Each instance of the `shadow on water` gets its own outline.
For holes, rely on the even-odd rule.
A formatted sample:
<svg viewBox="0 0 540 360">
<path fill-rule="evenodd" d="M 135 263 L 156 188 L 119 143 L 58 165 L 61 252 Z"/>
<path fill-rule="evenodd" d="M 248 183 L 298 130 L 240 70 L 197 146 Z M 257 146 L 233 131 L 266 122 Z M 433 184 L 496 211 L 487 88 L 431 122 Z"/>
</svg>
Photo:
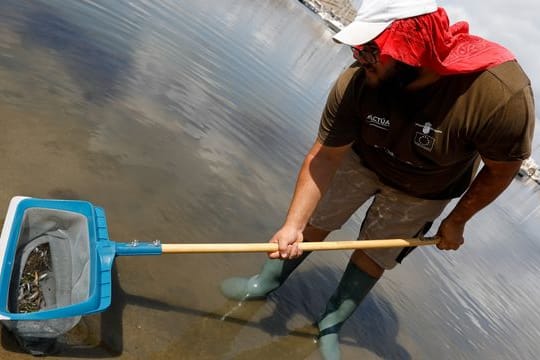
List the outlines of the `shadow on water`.
<svg viewBox="0 0 540 360">
<path fill-rule="evenodd" d="M 385 299 L 378 294 L 376 285 L 374 289 L 370 292 L 350 318 L 345 323 L 340 333 L 340 344 L 349 346 L 362 348 L 382 358 L 407 360 L 412 358 L 406 349 L 397 342 L 397 337 L 399 329 L 399 321 L 392 305 Z M 318 294 L 313 292 L 321 288 L 317 284 L 321 284 L 321 273 L 331 273 L 335 271 L 329 267 L 322 267 L 318 266 L 316 270 L 303 271 L 292 276 L 285 285 L 270 296 L 270 300 L 274 302 L 280 314 L 272 314 L 261 320 L 258 326 L 267 332 L 276 335 L 307 335 L 287 329 L 287 320 L 300 316 L 311 320 L 313 329 L 327 302 L 338 283 L 341 276 L 341 271 L 331 280 L 323 282 L 330 285 Z M 300 301 L 305 306 L 296 306 Z M 275 348 L 276 343 L 268 345 Z"/>
<path fill-rule="evenodd" d="M 60 11 L 41 3 L 39 5 L 25 13 L 21 28 L 23 42 L 35 46 L 39 46 L 53 50 L 58 53 L 58 58 L 65 66 L 71 78 L 81 88 L 85 100 L 97 103 L 101 103 L 119 94 L 121 87 L 121 80 L 125 78 L 132 66 L 132 50 L 129 44 L 133 41 L 124 41 L 120 44 L 106 44 L 106 39 L 93 31 L 86 29 L 62 16 Z M 114 32 L 114 27 L 109 30 Z M 134 36 L 133 32 L 129 35 Z"/>
<path fill-rule="evenodd" d="M 167 312 L 176 312 L 196 319 L 181 335 L 180 340 L 172 344 L 159 355 L 163 358 L 172 358 L 174 354 L 183 353 L 185 359 L 197 359 L 201 350 L 197 347 L 207 348 L 208 342 L 213 342 L 212 353 L 203 358 L 212 359 L 224 358 L 245 359 L 257 357 L 263 359 L 280 355 L 287 355 L 296 358 L 305 358 L 318 350 L 314 342 L 317 332 L 315 322 L 332 290 L 328 288 L 324 295 L 313 293 L 313 284 L 321 283 L 320 272 L 333 271 L 329 268 L 317 268 L 317 271 L 309 270 L 295 275 L 281 288 L 275 292 L 265 301 L 254 301 L 246 302 L 239 306 L 237 302 L 225 300 L 222 307 L 214 311 L 206 311 L 184 306 L 174 305 L 159 300 L 124 292 L 120 285 L 115 265 L 113 269 L 112 287 L 113 299 L 110 307 L 98 316 L 84 317 L 75 330 L 82 325 L 91 328 L 99 326 L 101 330 L 86 329 L 86 339 L 76 341 L 60 338 L 58 342 L 58 352 L 53 356 L 75 358 L 108 358 L 121 356 L 123 352 L 123 314 L 127 304 Z M 389 303 L 372 291 L 345 325 L 340 334 L 340 343 L 345 346 L 362 348 L 382 358 L 411 359 L 410 355 L 397 341 L 399 325 L 395 311 Z M 243 337 L 250 337 L 249 333 L 256 330 L 268 335 L 272 339 L 252 348 L 238 350 L 233 344 Z M 16 353 L 22 352 L 12 335 L 4 330 L 2 334 L 2 345 L 6 350 Z M 287 321 L 299 316 L 309 319 L 307 323 L 293 329 L 287 327 Z M 219 332 L 218 342 L 212 332 Z M 309 284 L 310 291 L 305 291 L 306 284 Z M 274 310 L 268 312 L 269 303 Z M 215 296 L 221 296 L 217 288 Z M 264 317 L 257 316 L 263 310 Z M 98 335 L 99 339 L 90 339 Z"/>
<path fill-rule="evenodd" d="M 326 291 L 324 295 L 316 290 L 321 282 L 321 273 L 330 273 L 334 270 L 324 265 L 314 269 L 295 274 L 279 289 L 273 293 L 265 300 L 250 301 L 241 303 L 234 301 L 226 301 L 220 309 L 210 312 L 179 306 L 174 306 L 152 299 L 126 294 L 126 301 L 132 304 L 164 311 L 175 311 L 190 315 L 198 319 L 182 335 L 182 339 L 160 354 L 164 358 L 174 358 L 174 354 L 183 353 L 185 358 L 194 359 L 200 358 L 211 359 L 269 359 L 285 357 L 297 359 L 305 358 L 318 351 L 315 339 L 318 331 L 315 324 L 338 280 L 337 276 Z M 399 322 L 391 304 L 375 292 L 369 294 L 352 317 L 344 326 L 340 334 L 340 343 L 347 346 L 362 348 L 381 357 L 405 360 L 412 359 L 407 350 L 397 342 Z M 308 320 L 293 326 L 287 326 L 289 320 L 300 317 Z M 257 332 L 268 335 L 258 342 Z M 212 341 L 212 351 L 208 354 L 207 341 Z M 247 349 L 236 343 L 250 343 Z"/>
</svg>

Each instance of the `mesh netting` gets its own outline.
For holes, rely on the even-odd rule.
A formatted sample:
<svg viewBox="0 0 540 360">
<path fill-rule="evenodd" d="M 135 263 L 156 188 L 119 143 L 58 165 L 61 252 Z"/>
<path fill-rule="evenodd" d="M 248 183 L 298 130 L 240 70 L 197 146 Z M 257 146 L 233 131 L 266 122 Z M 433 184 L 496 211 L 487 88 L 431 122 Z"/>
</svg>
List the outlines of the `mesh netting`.
<svg viewBox="0 0 540 360">
<path fill-rule="evenodd" d="M 10 312 L 17 313 L 34 312 L 63 307 L 83 302 L 89 298 L 90 274 L 90 249 L 87 218 L 83 215 L 72 212 L 41 208 L 32 208 L 25 211 L 17 244 L 10 286 L 8 307 Z M 4 325 L 20 338 L 34 341 L 41 338 L 56 338 L 73 328 L 81 319 L 76 317 L 47 320 L 3 321 Z"/>
</svg>

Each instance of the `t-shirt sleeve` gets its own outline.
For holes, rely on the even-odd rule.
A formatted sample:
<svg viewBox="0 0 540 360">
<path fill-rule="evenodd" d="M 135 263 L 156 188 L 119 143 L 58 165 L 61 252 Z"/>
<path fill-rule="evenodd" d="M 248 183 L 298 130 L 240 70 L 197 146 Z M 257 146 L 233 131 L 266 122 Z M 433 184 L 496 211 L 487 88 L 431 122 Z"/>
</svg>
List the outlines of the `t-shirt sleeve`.
<svg viewBox="0 0 540 360">
<path fill-rule="evenodd" d="M 535 114 L 533 94 L 530 86 L 518 92 L 511 97 L 506 104 L 497 110 L 482 130 L 477 135 L 474 140 L 475 146 L 480 154 L 488 159 L 496 161 L 508 161 L 523 160 L 531 156 L 532 139 L 534 131 L 535 121 Z"/>
<path fill-rule="evenodd" d="M 328 95 L 327 102 L 322 114 L 317 137 L 318 141 L 323 145 L 332 147 L 343 146 L 351 143 L 356 139 L 360 125 L 355 115 L 355 111 L 357 102 L 355 100 L 360 89 L 356 86 L 359 67 L 351 66 L 341 74 Z"/>
</svg>

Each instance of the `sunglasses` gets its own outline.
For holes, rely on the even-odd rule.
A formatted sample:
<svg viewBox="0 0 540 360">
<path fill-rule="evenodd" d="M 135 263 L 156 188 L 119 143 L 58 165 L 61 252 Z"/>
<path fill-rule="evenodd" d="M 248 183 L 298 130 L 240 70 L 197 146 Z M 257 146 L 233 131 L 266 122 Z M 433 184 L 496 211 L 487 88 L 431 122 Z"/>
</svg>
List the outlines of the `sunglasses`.
<svg viewBox="0 0 540 360">
<path fill-rule="evenodd" d="M 352 46 L 351 49 L 353 53 L 353 57 L 358 61 L 364 64 L 368 64 L 372 65 L 377 63 L 379 59 L 380 50 L 376 43 L 372 41 L 367 43 L 363 45 L 356 46 Z"/>
</svg>

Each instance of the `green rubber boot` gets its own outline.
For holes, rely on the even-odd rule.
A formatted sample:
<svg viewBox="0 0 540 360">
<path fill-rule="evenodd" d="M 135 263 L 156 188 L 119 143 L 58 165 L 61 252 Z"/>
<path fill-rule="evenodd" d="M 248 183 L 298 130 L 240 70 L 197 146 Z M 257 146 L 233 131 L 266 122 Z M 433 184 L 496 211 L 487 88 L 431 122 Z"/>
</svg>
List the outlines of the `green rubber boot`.
<svg viewBox="0 0 540 360">
<path fill-rule="evenodd" d="M 225 297 L 235 300 L 251 300 L 264 298 L 272 291 L 278 288 L 288 277 L 292 272 L 311 252 L 304 252 L 301 256 L 296 259 L 291 260 L 271 259 L 266 260 L 260 273 L 249 278 L 243 277 L 235 277 L 224 280 L 221 285 L 221 291 Z"/>
<path fill-rule="evenodd" d="M 325 360 L 336 360 L 340 359 L 340 355 L 338 334 L 344 322 L 350 317 L 367 294 L 379 279 L 372 277 L 360 269 L 350 261 L 336 290 L 327 304 L 326 309 L 318 322 L 319 332 L 319 349 L 322 355 Z"/>
</svg>

